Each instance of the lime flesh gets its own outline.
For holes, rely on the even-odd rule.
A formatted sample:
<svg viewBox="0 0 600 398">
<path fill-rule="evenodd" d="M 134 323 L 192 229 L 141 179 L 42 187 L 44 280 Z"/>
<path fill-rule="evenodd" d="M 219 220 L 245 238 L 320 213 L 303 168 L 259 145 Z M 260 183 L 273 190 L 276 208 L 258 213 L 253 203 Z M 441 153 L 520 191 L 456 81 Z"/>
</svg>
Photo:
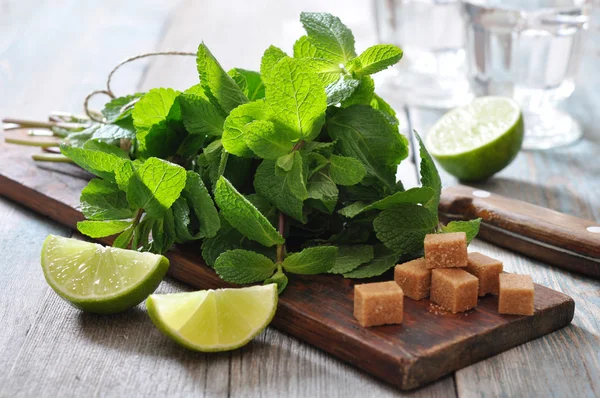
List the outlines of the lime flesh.
<svg viewBox="0 0 600 398">
<path fill-rule="evenodd" d="M 84 311 L 105 314 L 120 312 L 137 305 L 156 289 L 168 270 L 169 263 L 165 256 L 109 247 L 73 239 L 49 235 L 42 246 L 41 263 L 46 280 L 56 293 L 74 306 Z"/>
<path fill-rule="evenodd" d="M 146 303 L 148 314 L 158 329 L 184 347 L 200 352 L 226 351 L 238 348 L 246 344 L 263 330 L 271 321 L 276 311 L 278 296 L 276 284 L 265 285 L 234 289 L 205 290 L 193 292 L 166 294 L 154 294 L 148 297 Z"/>
<path fill-rule="evenodd" d="M 432 128 L 427 136 L 426 143 L 427 149 L 446 171 L 463 181 L 479 181 L 487 179 L 507 166 L 516 156 L 521 147 L 524 133 L 524 128 L 522 115 L 518 106 L 512 99 L 501 97 L 481 97 L 473 100 L 471 104 L 453 109 L 444 115 Z"/>
</svg>

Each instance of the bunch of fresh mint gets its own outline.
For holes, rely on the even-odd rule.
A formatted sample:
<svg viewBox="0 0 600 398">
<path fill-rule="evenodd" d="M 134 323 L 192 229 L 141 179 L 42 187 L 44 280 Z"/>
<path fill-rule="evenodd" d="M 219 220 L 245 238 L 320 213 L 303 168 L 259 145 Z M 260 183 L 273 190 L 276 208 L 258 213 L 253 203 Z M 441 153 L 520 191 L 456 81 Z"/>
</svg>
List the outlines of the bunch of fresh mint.
<svg viewBox="0 0 600 398">
<path fill-rule="evenodd" d="M 438 228 L 437 207 L 442 186 L 436 167 L 421 143 L 421 187 L 406 190 L 395 177 L 398 164 L 408 156 L 408 140 L 398 132 L 398 121 L 392 108 L 374 92 L 372 75 L 398 62 L 403 52 L 394 45 L 375 45 L 357 56 L 352 33 L 336 16 L 320 13 L 303 13 L 300 20 L 308 33 L 294 44 L 292 57 L 273 45 L 262 56 L 260 73 L 236 68 L 226 72 L 203 43 L 199 47 L 196 61 L 201 83 L 181 92 L 163 87 L 110 101 L 102 112 L 107 123 L 91 127 L 61 146 L 62 152 L 76 163 L 100 178 L 93 179 L 81 194 L 81 210 L 88 220 L 78 223 L 79 231 L 94 238 L 118 234 L 113 246 L 163 253 L 177 243 L 200 241 L 204 259 L 224 280 L 235 283 L 278 282 L 281 292 L 287 284 L 286 273 L 307 274 L 333 273 L 356 279 L 380 275 L 401 260 L 422 255 L 425 233 L 466 230 L 472 240 L 478 229 L 478 221 L 457 223 Z"/>
</svg>

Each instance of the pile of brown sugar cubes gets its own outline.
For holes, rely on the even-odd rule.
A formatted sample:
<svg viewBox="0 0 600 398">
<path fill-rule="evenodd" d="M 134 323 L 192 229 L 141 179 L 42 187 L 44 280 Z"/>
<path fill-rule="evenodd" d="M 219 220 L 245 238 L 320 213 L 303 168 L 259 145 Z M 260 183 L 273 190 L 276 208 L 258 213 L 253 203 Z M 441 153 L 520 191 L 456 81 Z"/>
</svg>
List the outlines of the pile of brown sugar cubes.
<svg viewBox="0 0 600 398">
<path fill-rule="evenodd" d="M 427 234 L 424 241 L 424 257 L 396 265 L 394 272 L 394 281 L 354 285 L 354 315 L 363 327 L 402 323 L 404 295 L 414 300 L 420 300 L 429 297 L 432 302 L 453 313 L 463 312 L 477 307 L 478 297 L 490 294 L 499 295 L 498 310 L 500 314 L 533 315 L 534 309 L 534 288 L 531 276 L 503 273 L 503 263 L 477 252 L 468 253 L 466 235 L 463 231 L 454 233 Z"/>
</svg>

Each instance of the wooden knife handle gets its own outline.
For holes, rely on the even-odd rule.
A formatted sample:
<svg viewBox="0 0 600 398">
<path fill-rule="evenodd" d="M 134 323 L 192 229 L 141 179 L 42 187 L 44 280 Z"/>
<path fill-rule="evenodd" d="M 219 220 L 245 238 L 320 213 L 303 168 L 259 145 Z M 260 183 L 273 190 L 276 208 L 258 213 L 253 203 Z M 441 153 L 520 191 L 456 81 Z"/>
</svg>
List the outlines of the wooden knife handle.
<svg viewBox="0 0 600 398">
<path fill-rule="evenodd" d="M 552 210 L 471 187 L 458 185 L 443 190 L 439 207 L 440 217 L 445 221 L 474 219 L 480 217 L 482 224 L 478 237 L 520 253 L 569 270 L 600 278 L 600 223 L 595 222 L 560 213 Z"/>
</svg>

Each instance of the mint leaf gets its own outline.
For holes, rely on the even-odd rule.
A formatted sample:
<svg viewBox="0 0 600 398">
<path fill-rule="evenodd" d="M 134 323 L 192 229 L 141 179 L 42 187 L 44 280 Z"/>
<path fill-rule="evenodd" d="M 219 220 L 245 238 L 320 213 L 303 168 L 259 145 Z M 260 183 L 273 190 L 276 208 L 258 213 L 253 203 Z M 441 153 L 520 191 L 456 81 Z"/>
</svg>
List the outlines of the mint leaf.
<svg viewBox="0 0 600 398">
<path fill-rule="evenodd" d="M 372 210 L 383 210 L 391 208 L 403 203 L 424 204 L 428 202 L 436 193 L 430 187 L 416 187 L 405 191 L 397 192 L 391 195 L 370 204 L 359 201 L 355 202 L 348 206 L 339 210 L 339 213 L 346 217 L 352 218 L 361 213 Z"/>
<path fill-rule="evenodd" d="M 420 145 L 420 152 L 419 152 L 421 160 L 420 166 L 421 184 L 425 187 L 429 187 L 433 189 L 435 193 L 433 197 L 424 205 L 427 208 L 437 216 L 438 208 L 441 192 L 442 185 L 440 177 L 432 158 L 428 152 L 419 135 L 415 131 L 415 133 Z"/>
<path fill-rule="evenodd" d="M 126 249 L 127 247 L 131 241 L 135 228 L 134 224 L 132 222 L 124 231 L 119 234 L 117 238 L 113 241 L 112 247 L 121 248 Z"/>
<path fill-rule="evenodd" d="M 120 120 L 130 117 L 133 108 L 132 104 L 136 100 L 142 97 L 145 93 L 135 93 L 135 94 L 111 99 L 108 103 L 106 103 L 104 108 L 101 112 L 105 119 L 107 123 L 113 123 Z"/>
<path fill-rule="evenodd" d="M 358 86 L 351 95 L 342 102 L 342 107 L 348 107 L 355 104 L 370 105 L 374 95 L 375 85 L 373 79 L 369 76 L 364 76 L 359 80 L 359 84 Z"/>
<path fill-rule="evenodd" d="M 341 79 L 344 71 L 339 64 L 328 60 L 316 58 L 306 58 L 302 59 L 297 59 L 302 68 L 308 69 L 314 72 L 319 78 L 325 87 Z"/>
<path fill-rule="evenodd" d="M 290 192 L 297 198 L 302 201 L 307 199 L 308 195 L 306 183 L 306 176 L 301 154 L 297 151 L 294 151 L 292 155 L 292 164 L 289 171 L 282 171 L 280 174 L 284 175 Z"/>
<path fill-rule="evenodd" d="M 374 93 L 370 104 L 373 108 L 381 111 L 385 114 L 389 116 L 393 123 L 391 123 L 397 125 L 398 121 L 396 118 L 396 113 L 392 107 L 384 100 L 376 94 Z"/>
<path fill-rule="evenodd" d="M 240 88 L 230 76 L 224 70 L 203 42 L 199 46 L 197 54 L 197 67 L 200 77 L 201 85 L 205 90 L 216 102 L 225 113 L 229 113 L 235 108 L 240 105 L 248 102 L 248 99 Z"/>
<path fill-rule="evenodd" d="M 174 222 L 175 242 L 178 243 L 184 243 L 190 241 L 199 239 L 203 237 L 202 233 L 194 231 L 191 225 L 190 208 L 186 200 L 180 196 L 173 204 L 171 208 L 173 215 Z"/>
<path fill-rule="evenodd" d="M 470 243 L 476 236 L 478 234 L 481 222 L 481 218 L 465 221 L 453 221 L 444 226 L 441 227 L 443 233 L 460 232 L 465 232 L 467 239 L 467 243 Z"/>
<path fill-rule="evenodd" d="M 378 276 L 384 273 L 395 266 L 398 260 L 399 256 L 395 253 L 382 245 L 375 246 L 375 257 L 371 262 L 361 265 L 352 271 L 344 274 L 344 278 L 356 278 L 354 279 L 368 278 Z"/>
<path fill-rule="evenodd" d="M 269 278 L 267 278 L 264 282 L 265 285 L 273 283 L 276 283 L 278 286 L 278 294 L 281 294 L 287 286 L 288 284 L 288 279 L 286 275 L 282 272 L 281 271 L 277 271 L 274 275 Z"/>
<path fill-rule="evenodd" d="M 360 84 L 360 80 L 356 79 L 346 76 L 345 76 L 334 82 L 327 85 L 326 88 L 327 105 L 333 105 L 341 103 L 352 96 L 352 94 L 356 91 Z"/>
<path fill-rule="evenodd" d="M 262 120 L 256 120 L 244 126 L 244 140 L 247 146 L 258 156 L 264 159 L 276 160 L 279 157 L 289 153 L 292 149 L 294 144 L 292 142 L 293 137 L 284 129 L 277 129 L 273 122 Z"/>
<path fill-rule="evenodd" d="M 199 134 L 213 136 L 221 136 L 223 131 L 223 126 L 225 117 L 221 110 L 216 108 L 205 95 L 203 96 L 183 93 L 179 98 L 181 106 L 182 117 L 183 123 L 187 131 L 194 134 Z"/>
<path fill-rule="evenodd" d="M 324 86 L 316 74 L 306 68 L 302 68 L 302 64 L 299 60 L 291 58 L 284 58 L 275 65 L 271 74 L 265 77 L 267 85 L 266 90 L 267 103 L 275 120 L 279 121 L 284 127 L 297 134 L 300 139 L 310 141 L 318 135 L 324 122 L 327 104 Z"/>
<path fill-rule="evenodd" d="M 175 242 L 176 236 L 173 215 L 171 209 L 167 209 L 162 218 L 154 220 L 152 227 L 152 242 L 150 243 L 149 250 L 154 253 L 161 254 L 169 250 Z"/>
<path fill-rule="evenodd" d="M 218 275 L 224 280 L 232 283 L 241 284 L 263 281 L 272 275 L 276 268 L 275 264 L 268 258 L 260 254 L 250 251 L 237 249 L 227 251 L 223 253 L 217 258 L 214 268 Z"/>
<path fill-rule="evenodd" d="M 174 120 L 180 119 L 180 111 L 178 99 L 180 92 L 169 88 L 157 88 L 151 90 L 142 97 L 135 105 L 132 111 L 133 118 L 138 140 L 142 141 L 152 127 L 166 121 L 167 119 Z"/>
<path fill-rule="evenodd" d="M 89 149 L 77 148 L 64 143 L 61 143 L 60 147 L 61 153 L 69 158 L 75 163 L 85 170 L 97 176 L 115 183 L 115 170 L 119 169 L 125 160 L 114 154 Z"/>
<path fill-rule="evenodd" d="M 225 120 L 223 136 L 222 137 L 222 144 L 226 151 L 240 157 L 252 157 L 253 153 L 248 147 L 245 142 L 245 138 L 247 126 L 254 121 L 267 119 L 269 115 L 268 110 L 264 101 L 260 100 L 242 105 L 233 110 Z"/>
<path fill-rule="evenodd" d="M 401 204 L 393 208 L 381 212 L 374 221 L 373 224 L 378 239 L 395 252 L 402 254 L 412 254 L 422 251 L 423 247 L 423 242 L 426 234 L 432 233 L 437 224 L 437 214 L 430 211 L 425 207 L 413 204 Z"/>
<path fill-rule="evenodd" d="M 215 236 L 220 227 L 220 222 L 217 210 L 207 189 L 199 175 L 192 171 L 187 171 L 185 186 L 180 195 L 187 200 L 188 205 L 192 208 L 199 223 L 199 234 L 203 237 L 211 237 Z"/>
<path fill-rule="evenodd" d="M 81 205 L 80 210 L 88 220 L 111 220 L 129 218 L 134 216 L 135 210 L 130 207 L 125 194 L 115 183 L 105 180 L 93 178 L 81 192 L 80 201 Z"/>
<path fill-rule="evenodd" d="M 326 13 L 314 13 L 302 12 L 300 19 L 304 27 L 308 34 L 309 41 L 317 50 L 320 57 L 341 63 L 346 63 L 356 56 L 354 45 L 354 38 L 351 31 L 338 18 Z"/>
<path fill-rule="evenodd" d="M 275 172 L 276 165 L 274 161 L 264 160 L 259 166 L 256 172 L 254 182 L 254 187 L 257 193 L 262 196 L 284 213 L 304 223 L 306 220 L 303 214 L 303 201 L 297 198 L 290 190 L 287 180 L 287 175 L 282 176 Z"/>
<path fill-rule="evenodd" d="M 310 178 L 307 185 L 308 195 L 309 198 L 316 200 L 322 204 L 324 212 L 331 214 L 334 210 L 337 203 L 339 191 L 336 185 L 332 180 L 330 176 L 320 170 Z"/>
<path fill-rule="evenodd" d="M 337 141 L 337 145 L 342 155 L 352 157 L 361 161 L 365 167 L 368 175 L 378 179 L 386 185 L 390 191 L 395 191 L 395 171 L 397 166 L 408 154 L 408 140 L 400 134 L 395 127 L 388 123 L 382 113 L 368 106 L 360 105 L 354 105 L 350 107 L 341 109 L 328 123 L 328 132 L 331 138 Z"/>
<path fill-rule="evenodd" d="M 95 238 L 110 236 L 121 232 L 131 225 L 131 221 L 119 220 L 113 220 L 109 221 L 81 221 L 77 223 L 77 229 L 83 234 L 90 237 Z"/>
<path fill-rule="evenodd" d="M 217 182 L 214 195 L 217 203 L 224 217 L 230 224 L 247 237 L 258 242 L 267 247 L 284 243 L 284 239 L 258 209 L 234 188 L 223 176 Z"/>
<path fill-rule="evenodd" d="M 318 58 L 318 49 L 312 45 L 308 37 L 309 36 L 304 35 L 298 39 L 295 43 L 293 47 L 293 54 L 294 58 Z"/>
<path fill-rule="evenodd" d="M 280 156 L 276 161 L 276 166 L 283 170 L 287 172 L 291 170 L 294 164 L 295 155 L 296 151 Z"/>
<path fill-rule="evenodd" d="M 378 44 L 367 49 L 361 54 L 350 62 L 348 66 L 348 69 L 359 76 L 373 74 L 383 70 L 396 63 L 401 59 L 403 54 L 401 49 L 394 45 L 388 44 Z"/>
<path fill-rule="evenodd" d="M 270 80 L 276 64 L 282 59 L 287 57 L 287 54 L 282 50 L 274 46 L 270 46 L 264 53 L 261 60 L 260 73 L 265 83 Z"/>
<path fill-rule="evenodd" d="M 329 174 L 333 182 L 340 185 L 354 185 L 359 183 L 363 179 L 366 174 L 366 170 L 361 162 L 353 158 L 335 155 L 330 158 Z"/>
<path fill-rule="evenodd" d="M 337 255 L 334 267 L 328 272 L 336 274 L 342 274 L 347 273 L 355 269 L 362 264 L 369 262 L 374 259 L 374 253 L 373 246 L 367 245 L 354 245 L 352 246 L 338 246 L 338 255 Z"/>
<path fill-rule="evenodd" d="M 298 253 L 294 253 L 286 257 L 282 264 L 283 268 L 288 272 L 297 274 L 310 275 L 328 272 L 335 264 L 337 253 L 337 248 L 334 246 L 322 246 L 318 247 L 313 247 L 305 249 Z"/>
<path fill-rule="evenodd" d="M 220 219 L 221 227 L 214 237 L 202 240 L 202 257 L 209 266 L 214 266 L 215 263 L 220 254 L 229 250 L 237 249 L 241 247 L 241 240 L 243 239 L 243 235 L 227 222 L 221 214 Z"/>
<path fill-rule="evenodd" d="M 83 149 L 97 151 L 112 154 L 117 156 L 123 159 L 130 159 L 127 153 L 119 147 L 109 144 L 105 142 L 94 140 L 89 140 L 84 144 Z"/>
<path fill-rule="evenodd" d="M 135 171 L 129 182 L 127 189 L 127 198 L 130 204 L 137 208 L 142 208 L 151 216 L 155 218 L 160 218 L 179 196 L 186 184 L 186 171 L 182 167 L 157 158 L 149 158 Z"/>
<path fill-rule="evenodd" d="M 135 228 L 133 234 L 133 239 L 131 243 L 131 250 L 137 250 L 148 251 L 150 246 L 149 239 L 149 234 L 150 234 L 155 221 L 146 215 L 141 221 Z"/>
<path fill-rule="evenodd" d="M 228 73 L 236 83 L 242 90 L 246 96 L 251 101 L 261 99 L 265 97 L 265 86 L 262 80 L 260 73 L 253 71 L 237 68 L 233 68 Z"/>
<path fill-rule="evenodd" d="M 92 134 L 89 139 L 101 141 L 106 142 L 114 142 L 123 139 L 131 139 L 135 138 L 135 130 L 133 127 L 131 119 L 127 119 L 129 123 L 117 124 L 104 124 L 98 127 Z"/>
</svg>

